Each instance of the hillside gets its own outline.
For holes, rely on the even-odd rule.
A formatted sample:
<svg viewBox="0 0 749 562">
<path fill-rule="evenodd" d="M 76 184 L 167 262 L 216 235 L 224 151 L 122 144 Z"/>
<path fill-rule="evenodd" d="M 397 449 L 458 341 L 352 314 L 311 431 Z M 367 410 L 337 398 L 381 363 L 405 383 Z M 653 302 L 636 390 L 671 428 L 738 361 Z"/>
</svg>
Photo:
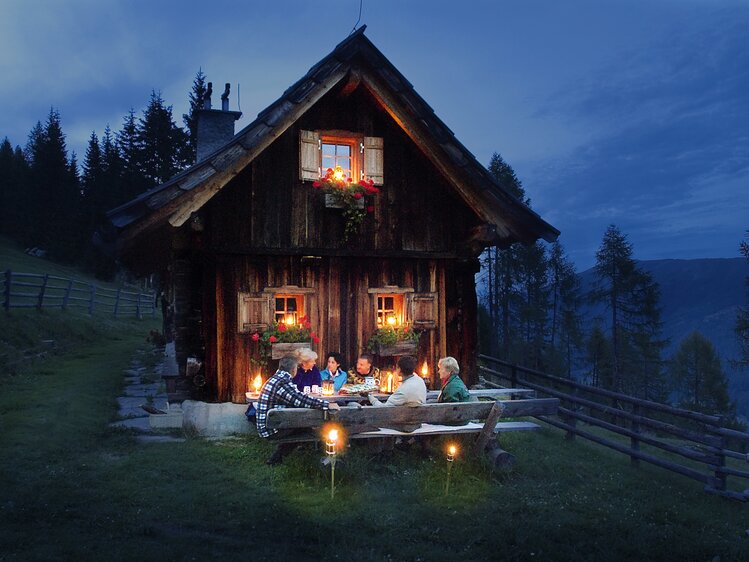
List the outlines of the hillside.
<svg viewBox="0 0 749 562">
<path fill-rule="evenodd" d="M 749 416 L 749 371 L 742 372 L 731 367 L 729 361 L 738 357 L 739 349 L 734 330 L 737 308 L 747 304 L 747 290 L 745 281 L 749 273 L 749 266 L 743 258 L 724 259 L 662 260 L 640 261 L 640 266 L 651 273 L 660 286 L 664 334 L 670 341 L 665 355 L 670 356 L 685 336 L 697 329 L 712 342 L 719 354 L 725 371 L 729 379 L 729 389 L 732 399 L 736 400 L 739 411 L 745 416 Z M 591 268 L 581 274 L 583 291 L 590 290 L 595 274 Z M 586 316 L 591 317 L 606 314 L 602 306 L 587 308 Z"/>
</svg>

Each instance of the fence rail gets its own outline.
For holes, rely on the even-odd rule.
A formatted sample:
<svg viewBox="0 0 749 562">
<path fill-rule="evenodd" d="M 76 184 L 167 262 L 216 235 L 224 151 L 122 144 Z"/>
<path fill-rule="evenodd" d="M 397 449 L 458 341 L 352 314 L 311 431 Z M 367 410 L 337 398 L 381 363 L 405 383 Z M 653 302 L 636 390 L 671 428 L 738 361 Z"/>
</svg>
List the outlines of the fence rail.
<svg viewBox="0 0 749 562">
<path fill-rule="evenodd" d="M 490 356 L 481 355 L 479 370 L 489 386 L 498 386 L 504 381 L 514 388 L 523 387 L 535 390 L 541 395 L 560 398 L 558 417 L 538 416 L 543 421 L 566 431 L 565 437 L 570 440 L 579 436 L 629 456 L 633 465 L 643 461 L 694 479 L 704 484 L 704 491 L 743 501 L 749 500 L 749 489 L 741 492 L 728 490 L 727 476 L 749 479 L 749 471 L 727 465 L 726 457 L 749 462 L 749 453 L 732 450 L 749 448 L 749 434 L 722 426 L 724 419 L 720 416 L 691 411 L 591 386 L 506 362 Z M 624 440 L 615 441 L 607 437 L 578 427 L 577 421 L 629 439 L 629 446 Z M 639 449 L 642 444 L 652 447 L 654 451 L 645 453 Z M 684 464 L 678 456 L 692 464 Z"/>
<path fill-rule="evenodd" d="M 3 306 L 5 310 L 25 308 L 58 308 L 63 310 L 74 307 L 87 309 L 88 313 L 92 315 L 98 310 L 111 313 L 115 316 L 134 316 L 139 319 L 146 315 L 156 316 L 157 308 L 154 292 L 142 292 L 128 291 L 121 288 L 113 289 L 99 286 L 74 279 L 44 274 L 23 273 L 6 270 L 3 276 Z"/>
</svg>

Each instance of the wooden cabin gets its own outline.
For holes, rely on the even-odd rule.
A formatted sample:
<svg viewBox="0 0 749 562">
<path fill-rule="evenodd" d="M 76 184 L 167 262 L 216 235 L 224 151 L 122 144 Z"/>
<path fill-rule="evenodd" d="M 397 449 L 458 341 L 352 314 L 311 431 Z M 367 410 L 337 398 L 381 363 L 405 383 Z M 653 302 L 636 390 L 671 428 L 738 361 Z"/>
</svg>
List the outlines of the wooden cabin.
<svg viewBox="0 0 749 562">
<path fill-rule="evenodd" d="M 364 26 L 342 42 L 238 134 L 232 135 L 236 111 L 205 110 L 222 121 L 214 132 L 231 123 L 227 139 L 213 143 L 193 167 L 108 214 L 118 233 L 118 250 L 125 264 L 140 272 L 161 272 L 174 308 L 175 345 L 180 372 L 193 397 L 211 401 L 244 402 L 249 380 L 257 374 L 258 344 L 251 337 L 277 320 L 306 316 L 319 341 L 314 346 L 322 369 L 326 351 L 341 351 L 350 366 L 383 321 L 406 325 L 422 333 L 415 351 L 420 366 L 426 361 L 433 387 L 437 389 L 436 361 L 449 354 L 459 361 L 466 382 L 476 379 L 477 331 L 477 298 L 475 284 L 480 254 L 486 247 L 555 239 L 559 232 L 503 189 L 443 123 L 410 84 L 364 34 Z M 356 234 L 344 241 L 345 218 L 340 208 L 330 207 L 316 182 L 337 164 L 355 180 L 370 179 L 379 192 L 364 198 L 368 210 Z M 396 356 L 382 348 L 375 362 L 387 368 Z M 188 357 L 196 357 L 201 370 L 184 371 Z"/>
</svg>

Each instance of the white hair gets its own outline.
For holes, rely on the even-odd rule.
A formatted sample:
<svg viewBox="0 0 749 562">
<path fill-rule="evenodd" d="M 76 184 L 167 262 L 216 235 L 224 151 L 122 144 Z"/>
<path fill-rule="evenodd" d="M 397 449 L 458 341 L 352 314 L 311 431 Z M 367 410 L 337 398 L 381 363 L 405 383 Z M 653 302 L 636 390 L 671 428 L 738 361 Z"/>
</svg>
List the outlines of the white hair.
<svg viewBox="0 0 749 562">
<path fill-rule="evenodd" d="M 442 358 L 438 361 L 438 366 L 443 366 L 449 373 L 454 374 L 459 374 L 460 370 L 459 364 L 455 358 L 450 356 Z"/>
<path fill-rule="evenodd" d="M 318 357 L 318 354 L 309 348 L 302 348 L 297 351 L 297 357 L 299 362 L 316 361 Z"/>
</svg>

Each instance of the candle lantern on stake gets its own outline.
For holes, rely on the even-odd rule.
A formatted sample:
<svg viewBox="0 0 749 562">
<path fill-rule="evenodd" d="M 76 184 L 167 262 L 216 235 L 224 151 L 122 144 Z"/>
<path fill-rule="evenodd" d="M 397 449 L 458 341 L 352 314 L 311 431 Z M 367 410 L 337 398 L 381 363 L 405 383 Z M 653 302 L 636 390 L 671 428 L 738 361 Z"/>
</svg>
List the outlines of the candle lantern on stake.
<svg viewBox="0 0 749 562">
<path fill-rule="evenodd" d="M 336 457 L 336 448 L 338 437 L 338 429 L 330 429 L 327 435 L 326 442 L 326 452 L 330 459 L 331 463 L 331 497 L 333 499 L 335 487 L 334 480 Z"/>
<path fill-rule="evenodd" d="M 449 445 L 448 449 L 447 460 L 447 475 L 446 480 L 445 495 L 449 494 L 449 490 L 451 471 L 452 465 L 456 455 L 457 449 L 455 445 Z"/>
</svg>

